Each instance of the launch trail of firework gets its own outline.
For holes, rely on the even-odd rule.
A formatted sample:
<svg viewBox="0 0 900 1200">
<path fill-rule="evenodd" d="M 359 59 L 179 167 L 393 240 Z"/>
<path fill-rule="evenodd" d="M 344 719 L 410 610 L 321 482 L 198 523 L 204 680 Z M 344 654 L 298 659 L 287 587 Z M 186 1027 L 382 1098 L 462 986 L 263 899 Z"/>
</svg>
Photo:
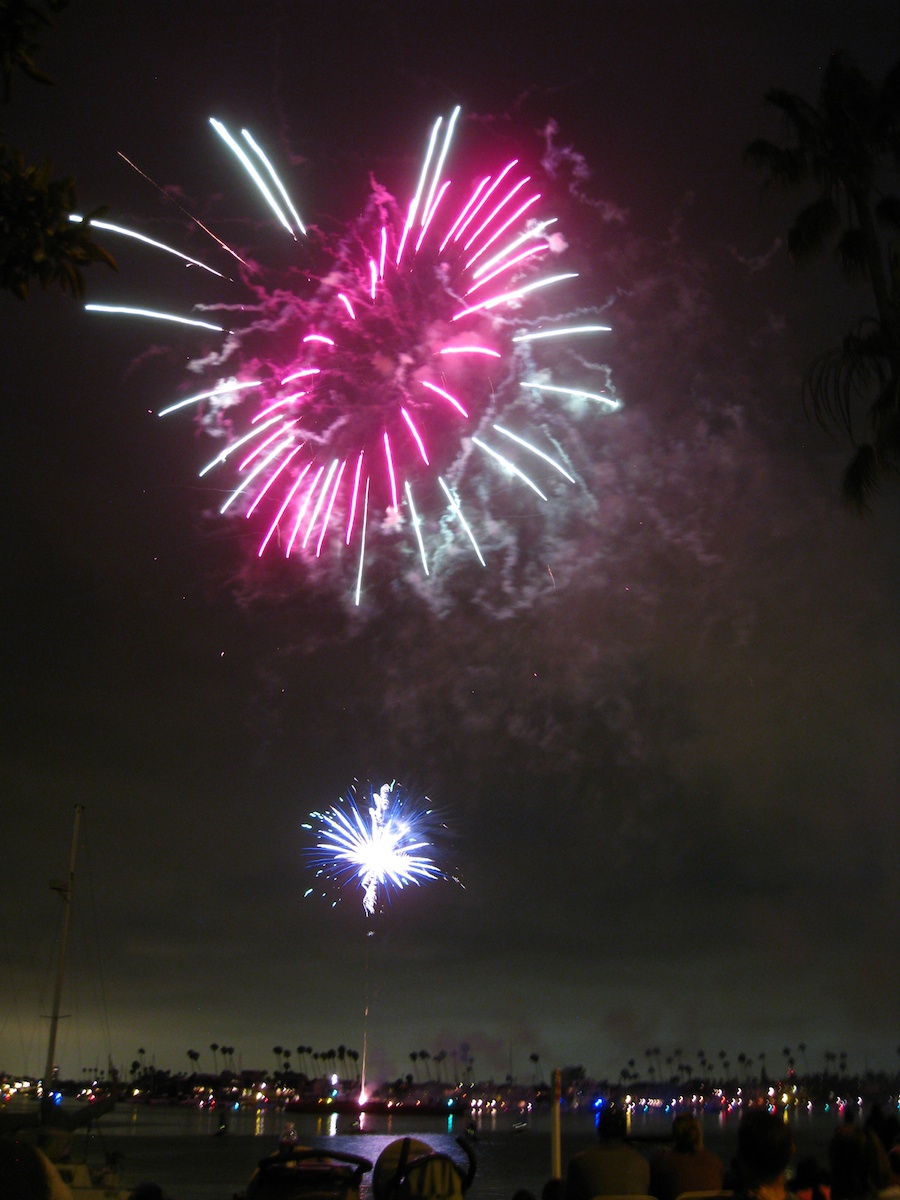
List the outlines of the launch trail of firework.
<svg viewBox="0 0 900 1200">
<path fill-rule="evenodd" d="M 341 801 L 324 812 L 313 812 L 302 827 L 313 835 L 313 843 L 307 852 L 317 879 L 334 892 L 332 907 L 338 903 L 347 889 L 358 889 L 362 894 L 363 909 L 368 918 L 373 918 L 392 892 L 442 879 L 461 884 L 456 876 L 448 874 L 437 862 L 437 832 L 442 828 L 427 797 L 411 794 L 394 781 L 375 790 L 370 784 L 360 797 L 356 783 Z M 364 1100 L 368 1041 L 369 999 L 369 941 L 367 937 L 365 965 L 365 996 L 360 1100 Z M 316 893 L 317 887 L 310 887 L 304 894 L 308 898 Z"/>
</svg>

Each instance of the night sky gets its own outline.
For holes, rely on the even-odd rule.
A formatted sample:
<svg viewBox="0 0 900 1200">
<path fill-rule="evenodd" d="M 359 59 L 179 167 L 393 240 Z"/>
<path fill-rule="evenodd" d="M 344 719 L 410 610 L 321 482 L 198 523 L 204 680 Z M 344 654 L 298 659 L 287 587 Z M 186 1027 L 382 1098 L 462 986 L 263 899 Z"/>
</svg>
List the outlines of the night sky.
<svg viewBox="0 0 900 1200">
<path fill-rule="evenodd" d="M 375 573 L 358 611 L 329 578 L 255 568 L 244 525 L 208 516 L 218 496 L 196 472 L 211 455 L 188 421 L 159 421 L 154 413 L 184 392 L 188 361 L 211 348 L 205 334 L 91 315 L 62 293 L 3 296 L 4 524 L 0 1069 L 42 1070 L 59 904 L 46 885 L 65 871 L 74 805 L 86 806 L 75 898 L 75 940 L 58 1057 L 64 1074 L 145 1052 L 162 1067 L 187 1069 L 186 1049 L 231 1044 L 244 1067 L 273 1065 L 272 1046 L 361 1047 L 366 996 L 371 1074 L 406 1073 L 411 1051 L 470 1048 L 477 1076 L 531 1078 L 530 1056 L 612 1077 L 647 1050 L 766 1055 L 771 1073 L 802 1041 L 810 1068 L 845 1050 L 850 1068 L 896 1067 L 900 985 L 898 852 L 900 492 L 887 489 L 866 521 L 840 506 L 840 476 L 850 448 L 805 418 L 799 390 L 804 367 L 871 307 L 865 285 L 848 286 L 829 257 L 798 270 L 787 258 L 783 233 L 803 197 L 768 192 L 741 156 L 752 137 L 782 134 L 762 97 L 774 85 L 814 98 L 829 52 L 842 48 L 878 80 L 897 56 L 894 2 L 329 3 L 81 0 L 61 15 L 40 56 L 55 88 L 20 79 L 3 119 L 11 143 L 77 178 L 79 204 L 212 261 L 217 248 L 116 155 L 120 150 L 234 245 L 260 239 L 265 215 L 207 123 L 210 115 L 265 136 L 307 221 L 335 231 L 364 207 L 371 174 L 401 198 L 409 194 L 434 116 L 464 106 L 454 154 L 516 152 L 535 169 L 580 274 L 576 291 L 614 330 L 586 352 L 623 401 L 619 413 L 569 412 L 566 444 L 579 484 L 538 515 L 513 483 L 496 478 L 487 496 L 498 547 L 486 570 L 457 557 L 426 582 L 411 556 Z M 357 779 L 399 780 L 433 799 L 451 828 L 446 861 L 462 879 L 405 891 L 371 924 L 353 892 L 335 908 L 313 896 L 301 822 Z M 91 269 L 88 300 L 187 308 L 196 300 L 246 298 L 109 235 L 120 273 Z"/>
</svg>

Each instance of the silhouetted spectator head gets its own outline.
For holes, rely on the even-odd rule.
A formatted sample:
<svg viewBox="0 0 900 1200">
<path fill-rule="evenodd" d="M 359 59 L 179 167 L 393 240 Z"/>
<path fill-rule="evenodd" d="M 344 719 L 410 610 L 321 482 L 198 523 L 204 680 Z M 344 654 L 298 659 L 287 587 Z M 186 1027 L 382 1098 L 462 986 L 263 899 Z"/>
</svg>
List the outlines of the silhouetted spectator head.
<svg viewBox="0 0 900 1200">
<path fill-rule="evenodd" d="M 743 1184 L 748 1188 L 774 1182 L 784 1174 L 793 1152 L 793 1141 L 790 1129 L 781 1116 L 762 1108 L 755 1108 L 746 1112 L 741 1119 L 737 1137 L 737 1158 Z"/>
<path fill-rule="evenodd" d="M 801 1200 L 826 1200 L 827 1191 L 830 1185 L 830 1176 L 828 1170 L 820 1165 L 816 1158 L 812 1156 L 808 1156 L 797 1162 L 792 1182 L 791 1189 Z"/>
<path fill-rule="evenodd" d="M 624 1140 L 627 1134 L 627 1120 L 624 1111 L 611 1104 L 606 1104 L 600 1111 L 596 1126 L 598 1137 L 603 1141 Z"/>
<path fill-rule="evenodd" d="M 891 1180 L 893 1184 L 900 1184 L 900 1142 L 896 1142 L 888 1151 L 889 1168 L 891 1176 Z"/>
<path fill-rule="evenodd" d="M 829 1162 L 831 1173 L 832 1200 L 863 1200 L 867 1197 L 873 1197 L 890 1185 L 890 1167 L 886 1152 L 878 1136 L 870 1129 L 858 1126 L 844 1126 L 837 1129 L 829 1145 Z"/>
<path fill-rule="evenodd" d="M 129 1200 L 172 1200 L 163 1191 L 159 1184 L 152 1182 L 142 1182 L 135 1187 L 130 1196 Z"/>
<path fill-rule="evenodd" d="M 695 1153 L 701 1149 L 703 1144 L 702 1131 L 699 1121 L 691 1113 L 679 1113 L 673 1121 L 673 1148 L 676 1152 L 686 1154 Z"/>
<path fill-rule="evenodd" d="M 39 1149 L 16 1138 L 0 1137 L 0 1200 L 71 1200 L 71 1191 L 62 1181 L 53 1165 Z"/>
</svg>

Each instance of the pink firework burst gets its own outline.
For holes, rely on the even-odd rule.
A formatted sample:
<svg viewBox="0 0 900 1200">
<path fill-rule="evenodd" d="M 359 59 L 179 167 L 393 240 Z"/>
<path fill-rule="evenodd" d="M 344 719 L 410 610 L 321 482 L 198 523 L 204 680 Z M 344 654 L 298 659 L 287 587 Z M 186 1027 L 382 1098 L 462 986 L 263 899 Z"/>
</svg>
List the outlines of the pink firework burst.
<svg viewBox="0 0 900 1200">
<path fill-rule="evenodd" d="M 541 194 L 517 160 L 499 164 L 489 173 L 458 184 L 450 172 L 459 108 L 434 123 L 411 200 L 402 208 L 382 189 L 376 189 L 363 216 L 349 228 L 311 295 L 280 298 L 277 331 L 264 356 L 247 356 L 233 375 L 162 409 L 159 415 L 198 410 L 201 425 L 227 442 L 199 473 L 222 488 L 221 514 L 240 514 L 258 529 L 257 554 L 316 558 L 329 551 L 351 563 L 355 603 L 360 603 L 368 547 L 375 538 L 400 540 L 413 549 L 426 577 L 433 567 L 426 513 L 434 526 L 434 513 L 486 565 L 478 540 L 477 521 L 453 474 L 462 447 L 545 503 L 549 487 L 542 476 L 575 483 L 555 447 L 493 420 L 492 402 L 499 388 L 529 389 L 545 404 L 564 396 L 616 409 L 616 399 L 554 379 L 532 366 L 532 353 L 541 342 L 604 332 L 607 326 L 565 324 L 534 309 L 534 295 L 552 296 L 577 274 L 550 265 L 562 242 L 552 230 L 555 220 L 540 214 Z M 243 145 L 215 119 L 211 124 L 246 170 L 289 237 L 302 241 L 307 231 L 271 162 L 251 135 L 243 130 Z M 220 328 L 207 321 L 92 304 L 93 310 L 122 312 Z M 230 334 L 230 349 L 206 361 L 219 372 L 246 331 Z"/>
</svg>

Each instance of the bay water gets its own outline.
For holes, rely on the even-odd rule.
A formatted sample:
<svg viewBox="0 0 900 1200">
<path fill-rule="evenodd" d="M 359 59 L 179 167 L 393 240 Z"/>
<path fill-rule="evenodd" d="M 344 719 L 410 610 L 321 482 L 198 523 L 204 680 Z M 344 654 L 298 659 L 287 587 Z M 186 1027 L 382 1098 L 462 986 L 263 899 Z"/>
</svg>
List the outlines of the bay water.
<svg viewBox="0 0 900 1200">
<path fill-rule="evenodd" d="M 325 1116 L 253 1110 L 228 1111 L 226 1133 L 219 1133 L 223 1109 L 138 1106 L 122 1106 L 97 1122 L 86 1143 L 89 1160 L 102 1163 L 104 1154 L 119 1154 L 122 1186 L 132 1188 L 142 1181 L 155 1181 L 172 1200 L 228 1200 L 243 1191 L 258 1161 L 276 1149 L 280 1132 L 288 1119 L 295 1124 L 300 1144 L 359 1155 L 373 1162 L 391 1141 L 409 1135 L 465 1164 L 465 1156 L 455 1140 L 470 1124 L 469 1116 L 428 1117 L 364 1115 L 361 1128 L 356 1128 L 352 1116 L 333 1114 Z M 515 1192 L 525 1188 L 537 1197 L 552 1174 L 551 1116 L 544 1111 L 525 1118 L 508 1113 L 484 1114 L 474 1120 L 477 1172 L 469 1194 L 471 1200 L 511 1200 Z M 837 1113 L 801 1112 L 792 1115 L 797 1160 L 810 1154 L 825 1164 L 828 1142 L 840 1118 Z M 569 1158 L 595 1140 L 593 1113 L 586 1110 L 561 1115 L 561 1154 L 563 1175 Z M 706 1146 L 720 1155 L 727 1166 L 734 1154 L 739 1114 L 701 1114 Z M 639 1148 L 650 1157 L 660 1149 L 671 1131 L 671 1113 L 632 1114 L 630 1132 Z M 368 1173 L 364 1180 L 361 1200 L 371 1200 Z"/>
</svg>

